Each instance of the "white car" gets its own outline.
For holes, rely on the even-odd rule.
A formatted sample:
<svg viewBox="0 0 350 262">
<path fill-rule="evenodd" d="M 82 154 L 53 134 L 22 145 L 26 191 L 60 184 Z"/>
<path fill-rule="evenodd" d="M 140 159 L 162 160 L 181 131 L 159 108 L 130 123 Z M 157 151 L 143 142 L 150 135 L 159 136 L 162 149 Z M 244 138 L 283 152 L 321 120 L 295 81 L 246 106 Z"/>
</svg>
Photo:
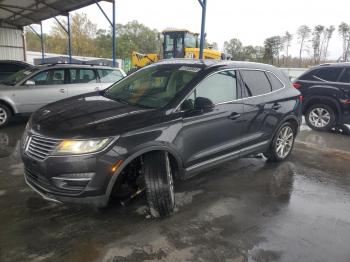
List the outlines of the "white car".
<svg viewBox="0 0 350 262">
<path fill-rule="evenodd" d="M 18 114 L 29 114 L 35 111 L 45 105 L 69 97 L 86 93 L 103 90 L 127 75 L 121 69 L 95 65 L 56 64 L 50 65 L 42 65 L 28 69 L 23 70 L 16 73 L 7 78 L 0 83 L 0 127 L 5 126 L 13 115 Z"/>
</svg>

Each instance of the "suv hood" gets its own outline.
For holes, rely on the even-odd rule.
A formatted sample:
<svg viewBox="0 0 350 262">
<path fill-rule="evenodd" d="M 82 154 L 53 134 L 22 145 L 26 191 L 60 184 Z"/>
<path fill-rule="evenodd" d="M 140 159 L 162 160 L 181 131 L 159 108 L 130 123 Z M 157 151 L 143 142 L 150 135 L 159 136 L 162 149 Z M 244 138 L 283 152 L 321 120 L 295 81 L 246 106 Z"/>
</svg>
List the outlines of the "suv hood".
<svg viewBox="0 0 350 262">
<path fill-rule="evenodd" d="M 156 109 L 147 109 L 118 102 L 102 96 L 102 92 L 95 92 L 66 99 L 50 104 L 38 110 L 33 116 L 31 122 L 31 131 L 46 136 L 56 138 L 89 138 L 115 136 L 135 129 L 144 127 L 157 118 Z"/>
</svg>

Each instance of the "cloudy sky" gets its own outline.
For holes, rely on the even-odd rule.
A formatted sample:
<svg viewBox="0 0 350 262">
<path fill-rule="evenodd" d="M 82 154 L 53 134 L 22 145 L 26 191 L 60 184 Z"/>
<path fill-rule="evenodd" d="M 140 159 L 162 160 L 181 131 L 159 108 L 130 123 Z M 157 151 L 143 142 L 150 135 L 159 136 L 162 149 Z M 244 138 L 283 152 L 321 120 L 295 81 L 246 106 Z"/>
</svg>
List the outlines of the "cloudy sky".
<svg viewBox="0 0 350 262">
<path fill-rule="evenodd" d="M 263 45 L 264 39 L 274 35 L 283 35 L 287 30 L 293 34 L 302 23 L 313 27 L 319 23 L 326 26 L 333 25 L 337 28 L 342 21 L 350 23 L 350 0 L 334 0 L 330 1 L 322 0 L 240 0 L 207 0 L 207 13 L 206 30 L 208 40 L 217 42 L 222 49 L 224 41 L 234 38 L 238 38 L 246 45 Z M 116 0 L 116 15 L 117 23 L 125 23 L 136 20 L 160 31 L 168 27 L 185 28 L 196 32 L 200 32 L 201 10 L 198 0 Z M 95 5 L 94 5 L 77 11 L 87 13 L 89 18 L 101 28 L 108 28 L 108 23 Z M 341 55 L 342 43 L 336 30 L 329 46 L 329 57 L 337 58 Z M 295 35 L 291 49 L 293 55 L 298 55 L 298 42 Z M 106 2 L 100 2 L 107 12 L 111 14 L 111 4 Z M 45 32 L 49 30 L 52 20 L 44 22 Z"/>
</svg>

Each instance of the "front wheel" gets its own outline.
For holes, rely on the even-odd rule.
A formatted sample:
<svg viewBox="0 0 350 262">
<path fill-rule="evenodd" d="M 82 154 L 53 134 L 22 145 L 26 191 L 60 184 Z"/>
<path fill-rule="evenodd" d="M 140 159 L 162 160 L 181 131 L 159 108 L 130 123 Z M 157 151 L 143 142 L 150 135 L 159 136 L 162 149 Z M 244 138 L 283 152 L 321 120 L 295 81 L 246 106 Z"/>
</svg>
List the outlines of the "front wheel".
<svg viewBox="0 0 350 262">
<path fill-rule="evenodd" d="M 157 151 L 146 154 L 143 158 L 143 171 L 145 179 L 146 189 L 146 195 L 149 208 L 152 216 L 155 217 L 162 217 L 170 215 L 173 211 L 175 206 L 175 202 L 174 185 L 173 179 L 172 170 L 169 157 L 167 152 Z"/>
<path fill-rule="evenodd" d="M 295 131 L 292 125 L 288 122 L 286 122 L 279 128 L 271 143 L 270 147 L 268 151 L 265 155 L 270 161 L 277 162 L 285 160 L 290 154 L 294 145 L 295 137 Z"/>
<path fill-rule="evenodd" d="M 0 128 L 5 126 L 8 122 L 9 121 L 11 116 L 11 112 L 8 107 L 2 104 L 0 104 Z"/>
</svg>

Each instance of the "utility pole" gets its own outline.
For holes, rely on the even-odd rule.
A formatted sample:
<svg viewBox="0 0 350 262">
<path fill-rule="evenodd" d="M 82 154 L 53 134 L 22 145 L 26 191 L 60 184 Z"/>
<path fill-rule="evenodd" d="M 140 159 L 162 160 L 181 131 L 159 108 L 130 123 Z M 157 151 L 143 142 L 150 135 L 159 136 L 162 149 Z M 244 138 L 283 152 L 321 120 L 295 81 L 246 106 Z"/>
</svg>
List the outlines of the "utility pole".
<svg viewBox="0 0 350 262">
<path fill-rule="evenodd" d="M 203 52 L 205 44 L 205 28 L 206 14 L 206 10 L 207 0 L 198 0 L 202 8 L 202 13 L 201 28 L 200 45 L 200 50 L 199 59 L 203 59 Z"/>
</svg>

